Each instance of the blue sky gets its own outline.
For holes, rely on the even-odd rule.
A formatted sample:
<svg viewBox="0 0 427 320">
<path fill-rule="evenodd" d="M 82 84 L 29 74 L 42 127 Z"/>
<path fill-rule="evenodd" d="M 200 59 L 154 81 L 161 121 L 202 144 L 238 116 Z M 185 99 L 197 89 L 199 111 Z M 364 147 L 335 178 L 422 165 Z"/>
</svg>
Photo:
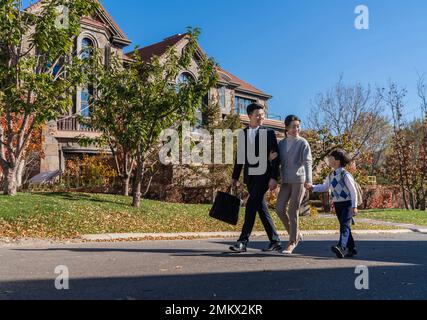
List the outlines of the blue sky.
<svg viewBox="0 0 427 320">
<path fill-rule="evenodd" d="M 423 0 L 266 0 L 218 0 L 214 1 L 178 0 L 155 1 L 151 0 L 104 0 L 103 4 L 135 44 L 145 46 L 174 34 L 185 32 L 187 26 L 197 26 L 202 28 L 200 44 L 222 67 L 274 96 L 270 103 L 270 112 L 284 116 L 293 112 L 305 119 L 310 108 L 310 102 L 317 94 L 334 85 L 342 72 L 345 83 L 360 83 L 384 86 L 391 78 L 409 89 L 407 115 L 411 117 L 420 114 L 415 93 L 417 72 L 427 73 L 427 1 Z M 370 14 L 370 30 L 357 30 L 354 26 L 356 6 L 361 4 L 368 6 Z"/>
<path fill-rule="evenodd" d="M 408 88 L 407 108 L 409 118 L 420 114 L 415 92 L 417 73 L 427 73 L 427 0 L 270 0 L 218 0 L 214 1 L 178 0 L 103 0 L 102 2 L 109 12 L 133 42 L 132 46 L 136 45 L 145 46 L 177 33 L 184 33 L 187 26 L 202 27 L 200 44 L 222 67 L 246 81 L 274 96 L 270 103 L 270 112 L 284 116 L 293 113 L 305 119 L 310 108 L 310 102 L 317 94 L 333 86 L 340 74 L 344 74 L 344 81 L 349 84 L 354 82 L 383 86 L 391 79 Z M 355 7 L 361 4 L 368 6 L 370 13 L 370 30 L 355 30 Z"/>
</svg>

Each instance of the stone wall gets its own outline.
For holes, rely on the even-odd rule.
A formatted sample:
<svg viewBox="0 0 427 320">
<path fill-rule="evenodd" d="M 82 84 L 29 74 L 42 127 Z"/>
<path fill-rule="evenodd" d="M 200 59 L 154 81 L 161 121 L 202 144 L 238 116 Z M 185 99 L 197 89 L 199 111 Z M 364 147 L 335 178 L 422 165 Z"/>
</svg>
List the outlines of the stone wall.
<svg viewBox="0 0 427 320">
<path fill-rule="evenodd" d="M 41 159 L 40 168 L 40 172 L 51 172 L 56 171 L 61 169 L 60 162 L 60 148 L 58 140 L 56 139 L 54 135 L 56 131 L 56 121 L 52 121 L 47 124 L 43 129 L 44 152 L 45 158 Z"/>
</svg>

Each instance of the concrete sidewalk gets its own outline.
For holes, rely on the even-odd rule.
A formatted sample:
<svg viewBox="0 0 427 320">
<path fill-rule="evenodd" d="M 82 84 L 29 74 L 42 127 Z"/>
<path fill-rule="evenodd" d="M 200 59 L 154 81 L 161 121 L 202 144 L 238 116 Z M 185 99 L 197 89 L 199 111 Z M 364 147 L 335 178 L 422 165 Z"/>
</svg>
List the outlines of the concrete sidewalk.
<svg viewBox="0 0 427 320">
<path fill-rule="evenodd" d="M 66 240 L 23 238 L 0 238 L 0 248 L 4 248 L 16 246 L 37 246 L 61 244 L 78 244 L 88 242 L 111 242 L 134 241 L 162 241 L 185 240 L 220 239 L 236 239 L 240 236 L 240 232 L 201 232 L 197 233 L 117 233 L 93 234 L 83 235 L 79 238 Z M 417 233 L 422 234 L 427 234 L 427 229 L 396 229 L 392 230 L 353 230 L 354 235 L 401 235 Z M 316 237 L 338 235 L 338 230 L 317 230 L 312 231 L 302 231 L 303 237 Z M 266 237 L 266 232 L 254 232 L 252 235 L 253 238 Z M 289 235 L 285 232 L 279 232 L 280 237 L 286 237 Z"/>
<path fill-rule="evenodd" d="M 195 233 L 128 233 L 118 234 L 114 233 L 96 234 L 83 235 L 80 239 L 87 241 L 109 241 L 132 240 L 178 240 L 218 238 L 238 238 L 241 234 L 238 232 L 197 232 Z M 357 218 L 355 223 L 366 223 L 376 225 L 391 227 L 395 227 L 398 229 L 376 230 L 353 230 L 353 233 L 357 235 L 393 234 L 420 233 L 427 234 L 427 227 L 410 224 L 399 223 L 376 220 L 364 218 Z M 302 231 L 301 233 L 305 236 L 334 235 L 339 234 L 339 230 L 314 230 L 312 231 Z M 262 237 L 267 234 L 264 232 L 254 232 L 253 237 Z M 335 215 L 329 215 L 323 214 L 319 216 L 325 218 L 336 219 Z M 280 231 L 279 236 L 289 236 L 286 232 Z"/>
<path fill-rule="evenodd" d="M 80 239 L 87 241 L 109 241 L 132 240 L 179 240 L 219 238 L 227 239 L 228 238 L 238 238 L 241 234 L 238 232 L 196 232 L 194 233 L 125 233 L 119 234 L 115 233 L 95 234 L 83 235 Z M 390 227 L 395 227 L 398 229 L 376 230 L 353 230 L 352 232 L 356 235 L 394 234 L 420 233 L 427 234 L 427 227 L 410 224 L 397 223 L 370 219 L 361 218 L 356 221 L 358 223 L 366 223 L 374 225 L 380 225 Z M 305 236 L 334 235 L 339 234 L 339 230 L 314 230 L 310 231 L 300 231 Z M 261 237 L 266 236 L 266 232 L 255 232 L 251 235 L 255 237 Z M 336 219 L 335 215 L 328 215 L 324 214 L 319 217 L 326 218 Z M 289 236 L 286 232 L 282 231 L 278 233 L 281 236 Z"/>
<path fill-rule="evenodd" d="M 81 239 L 87 241 L 109 241 L 132 240 L 179 240 L 200 239 L 219 238 L 223 239 L 232 238 L 238 238 L 241 234 L 238 232 L 202 232 L 198 233 L 143 233 L 105 234 L 99 234 L 85 235 L 81 236 Z M 354 230 L 353 233 L 357 235 L 397 234 L 420 233 L 427 233 L 427 228 L 425 229 L 405 229 L 383 230 Z M 315 231 L 302 231 L 301 233 L 305 236 L 314 236 L 335 235 L 339 234 L 339 230 L 319 230 Z M 262 237 L 267 234 L 264 232 L 254 232 L 252 237 Z M 288 235 L 286 232 L 279 232 L 280 236 L 284 237 Z"/>
<path fill-rule="evenodd" d="M 0 246 L 7 246 L 11 244 L 18 244 L 55 243 L 68 243 L 89 242 L 128 241 L 157 240 L 184 240 L 211 239 L 215 238 L 220 239 L 231 239 L 240 237 L 240 232 L 219 232 L 193 232 L 171 233 L 115 233 L 89 234 L 83 235 L 78 238 L 65 241 L 56 241 L 48 239 L 16 239 L 0 238 Z M 353 230 L 354 235 L 373 235 L 388 234 L 392 235 L 416 233 L 423 234 L 427 234 L 427 227 L 410 224 L 398 223 L 376 220 L 364 218 L 356 219 L 356 223 L 366 223 L 374 225 L 380 225 L 390 227 L 395 227 L 398 229 L 370 230 Z M 322 236 L 335 235 L 339 234 L 339 230 L 311 230 L 300 232 L 305 236 Z M 253 232 L 252 237 L 262 237 L 266 236 L 266 232 Z M 319 217 L 326 218 L 335 219 L 335 215 L 329 215 L 323 214 Z M 289 235 L 284 231 L 278 231 L 280 237 L 286 237 Z"/>
</svg>

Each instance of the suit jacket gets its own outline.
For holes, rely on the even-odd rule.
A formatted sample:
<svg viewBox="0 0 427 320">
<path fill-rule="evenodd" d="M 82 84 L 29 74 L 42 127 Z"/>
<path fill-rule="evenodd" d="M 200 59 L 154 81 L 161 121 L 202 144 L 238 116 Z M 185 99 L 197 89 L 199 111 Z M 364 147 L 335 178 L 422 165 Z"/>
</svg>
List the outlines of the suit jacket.
<svg viewBox="0 0 427 320">
<path fill-rule="evenodd" d="M 273 151 L 278 153 L 278 144 L 276 134 L 274 130 L 264 127 L 260 127 L 257 133 L 255 141 L 255 154 L 258 158 L 260 153 L 259 130 L 267 130 L 267 146 L 260 146 L 267 148 L 266 158 L 267 164 L 267 169 L 265 173 L 261 175 L 249 175 L 249 168 L 256 168 L 260 165 L 257 164 L 253 165 L 249 163 L 248 158 L 248 135 L 249 127 L 244 129 L 245 137 L 246 149 L 245 164 L 238 164 L 237 160 L 234 167 L 232 179 L 239 180 L 243 168 L 244 170 L 244 183 L 248 185 L 254 183 L 260 183 L 268 185 L 270 179 L 279 180 L 279 164 L 280 166 L 279 158 L 271 162 L 268 160 L 269 154 Z"/>
</svg>

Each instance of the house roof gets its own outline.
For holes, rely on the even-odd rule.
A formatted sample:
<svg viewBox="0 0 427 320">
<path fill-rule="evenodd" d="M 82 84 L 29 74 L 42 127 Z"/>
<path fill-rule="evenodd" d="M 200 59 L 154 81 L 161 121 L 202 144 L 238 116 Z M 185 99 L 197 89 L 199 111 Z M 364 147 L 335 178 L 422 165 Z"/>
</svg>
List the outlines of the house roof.
<svg viewBox="0 0 427 320">
<path fill-rule="evenodd" d="M 244 81 L 236 76 L 225 70 L 217 66 L 217 70 L 219 74 L 221 80 L 228 83 L 237 85 L 236 89 L 234 90 L 239 91 L 252 93 L 269 98 L 273 97 L 264 92 L 250 84 Z"/>
<path fill-rule="evenodd" d="M 126 35 L 123 31 L 114 20 L 99 0 L 93 0 L 98 2 L 100 6 L 99 13 L 102 16 L 100 17 L 106 20 L 113 32 L 114 38 L 119 41 L 123 44 L 127 46 L 131 43 L 131 41 Z"/>
<path fill-rule="evenodd" d="M 23 10 L 29 11 L 33 11 L 40 7 L 42 3 L 42 1 L 40 0 L 36 0 L 36 2 L 31 4 L 26 8 Z"/>
<path fill-rule="evenodd" d="M 82 23 L 94 25 L 100 28 L 106 28 L 111 34 L 115 43 L 122 46 L 126 46 L 131 43 L 130 39 L 127 37 L 123 31 L 117 24 L 99 0 L 94 0 L 100 5 L 97 11 L 97 15 L 100 20 L 95 19 L 92 17 L 82 17 Z M 38 10 L 42 6 L 43 2 L 42 0 L 38 0 L 25 9 L 27 11 L 34 12 Z"/>
<path fill-rule="evenodd" d="M 160 42 L 139 49 L 135 52 L 130 52 L 126 54 L 128 57 L 132 58 L 135 54 L 142 58 L 143 61 L 150 62 L 152 57 L 156 56 L 160 57 L 164 55 L 167 51 L 170 48 L 177 45 L 179 42 L 187 36 L 187 34 L 177 34 L 167 38 Z"/>
<path fill-rule="evenodd" d="M 166 53 L 169 48 L 175 46 L 188 35 L 186 34 L 176 34 L 162 41 L 140 49 L 135 52 L 131 52 L 127 54 L 128 58 L 132 58 L 136 54 L 143 59 L 142 60 L 147 62 L 151 61 L 152 57 L 156 56 L 160 57 Z M 272 97 L 264 92 L 227 71 L 217 66 L 217 71 L 219 76 L 220 82 L 228 84 L 235 87 L 235 90 L 244 93 L 254 94 L 269 99 Z M 203 51 L 201 48 L 200 50 L 202 53 Z"/>
</svg>

